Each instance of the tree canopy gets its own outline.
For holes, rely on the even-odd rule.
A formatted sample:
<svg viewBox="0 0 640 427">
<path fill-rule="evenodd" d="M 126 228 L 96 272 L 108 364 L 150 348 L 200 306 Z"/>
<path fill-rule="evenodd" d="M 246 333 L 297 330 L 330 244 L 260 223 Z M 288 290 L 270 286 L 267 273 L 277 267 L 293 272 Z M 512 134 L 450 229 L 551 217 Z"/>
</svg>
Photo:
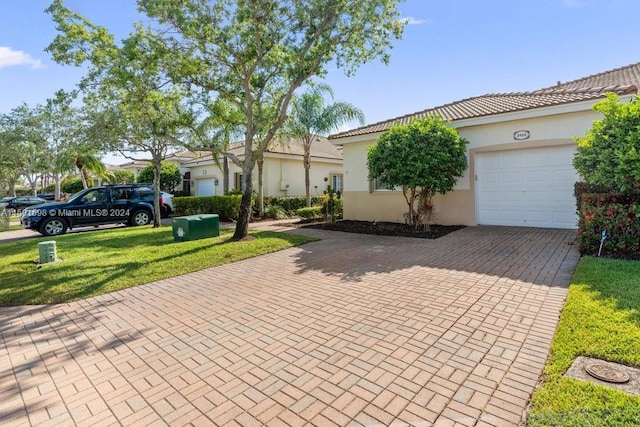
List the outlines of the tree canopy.
<svg viewBox="0 0 640 427">
<path fill-rule="evenodd" d="M 228 0 L 186 0 L 179 2 L 152 0 L 138 0 L 140 10 L 166 27 L 162 34 L 162 42 L 166 51 L 171 52 L 168 72 L 175 80 L 185 82 L 213 96 L 228 101 L 243 114 L 245 147 L 242 157 L 243 178 L 245 182 L 239 217 L 233 239 L 243 239 L 247 234 L 253 189 L 252 173 L 256 162 L 268 147 L 286 119 L 289 104 L 296 90 L 313 76 L 325 77 L 328 66 L 336 66 L 351 75 L 360 65 L 378 58 L 387 63 L 392 40 L 400 38 L 406 23 L 401 20 L 396 6 L 399 0 Z"/>
<path fill-rule="evenodd" d="M 619 97 L 614 94 L 609 94 L 606 99 L 594 104 L 593 109 L 603 114 L 602 119 L 594 122 L 591 128 L 583 138 L 576 138 L 578 144 L 573 163 L 577 171 L 588 183 L 605 186 L 619 191 L 640 190 L 640 97 L 635 96 L 631 102 L 622 105 Z"/>
<path fill-rule="evenodd" d="M 428 226 L 433 209 L 432 198 L 437 193 L 444 194 L 453 189 L 458 178 L 462 176 L 467 166 L 466 149 L 469 142 L 458 134 L 457 130 L 448 126 L 448 122 L 437 116 L 415 120 L 405 125 L 394 125 L 382 134 L 376 144 L 368 147 L 368 155 L 369 177 L 390 188 L 402 188 L 409 210 L 406 216 L 408 223 L 416 226 L 423 225 Z M 420 204 L 416 210 L 415 203 L 418 197 Z"/>
<path fill-rule="evenodd" d="M 179 168 L 174 163 L 167 161 L 161 161 L 160 182 L 160 190 L 168 192 L 173 192 L 175 187 L 181 183 L 182 177 Z M 153 181 L 154 175 L 154 168 L 152 164 L 150 164 L 142 169 L 138 175 L 137 181 L 140 183 L 149 183 Z"/>
</svg>

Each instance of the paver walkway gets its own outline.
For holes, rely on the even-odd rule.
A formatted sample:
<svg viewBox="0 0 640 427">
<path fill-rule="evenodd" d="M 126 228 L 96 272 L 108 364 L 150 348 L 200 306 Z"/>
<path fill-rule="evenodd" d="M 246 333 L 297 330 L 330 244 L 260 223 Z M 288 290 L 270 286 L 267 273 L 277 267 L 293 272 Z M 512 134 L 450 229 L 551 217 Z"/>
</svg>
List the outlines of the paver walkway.
<svg viewBox="0 0 640 427">
<path fill-rule="evenodd" d="M 466 228 L 434 241 L 313 231 L 322 241 L 70 304 L 0 308 L 0 425 L 215 425 L 324 426 L 338 425 L 491 426 L 517 426 L 541 373 L 578 256 L 574 231 L 487 227 Z"/>
</svg>

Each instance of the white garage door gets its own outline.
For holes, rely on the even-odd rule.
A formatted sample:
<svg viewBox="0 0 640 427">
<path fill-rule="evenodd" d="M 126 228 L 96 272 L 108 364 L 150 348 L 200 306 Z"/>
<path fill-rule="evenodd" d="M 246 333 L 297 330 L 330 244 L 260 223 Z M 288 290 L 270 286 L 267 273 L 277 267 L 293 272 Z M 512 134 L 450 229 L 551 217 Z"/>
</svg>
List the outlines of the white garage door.
<svg viewBox="0 0 640 427">
<path fill-rule="evenodd" d="M 201 179 L 197 180 L 196 195 L 199 196 L 210 196 L 215 195 L 215 182 L 214 178 L 208 178 L 206 179 Z"/>
<path fill-rule="evenodd" d="M 573 194 L 574 183 L 579 179 L 572 165 L 575 146 L 563 146 L 499 151 L 495 152 L 477 153 L 475 157 L 478 224 L 558 228 L 577 228 L 577 221 L 575 201 Z"/>
</svg>

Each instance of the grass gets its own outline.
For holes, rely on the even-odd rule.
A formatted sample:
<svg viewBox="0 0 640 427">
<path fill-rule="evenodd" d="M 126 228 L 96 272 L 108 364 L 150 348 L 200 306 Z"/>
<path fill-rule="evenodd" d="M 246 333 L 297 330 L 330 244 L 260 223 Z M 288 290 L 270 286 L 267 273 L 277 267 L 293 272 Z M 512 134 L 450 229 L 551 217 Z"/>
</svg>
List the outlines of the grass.
<svg viewBox="0 0 640 427">
<path fill-rule="evenodd" d="M 568 378 L 563 376 L 577 356 L 593 357 L 640 368 L 640 261 L 629 261 L 584 257 L 579 263 L 573 277 L 568 296 L 552 346 L 551 354 L 544 371 L 544 384 L 533 394 L 531 410 L 526 425 L 535 426 L 621 426 L 640 425 L 640 398 L 610 388 Z"/>
<path fill-rule="evenodd" d="M 18 224 L 19 225 L 7 225 L 9 226 L 0 223 L 0 232 L 7 231 L 11 231 L 18 230 L 22 229 L 22 226 Z"/>
<path fill-rule="evenodd" d="M 224 242 L 231 236 L 232 230 L 222 229 L 220 237 L 185 242 L 173 243 L 172 227 L 153 228 L 146 226 L 67 234 L 55 238 L 58 256 L 63 261 L 42 265 L 39 269 L 35 262 L 38 258 L 37 243 L 51 238 L 30 239 L 0 244 L 0 306 L 27 304 L 63 303 L 119 290 L 142 284 L 276 251 L 315 240 L 308 237 L 284 233 L 266 232 L 249 232 L 256 239 L 231 243 Z"/>
</svg>

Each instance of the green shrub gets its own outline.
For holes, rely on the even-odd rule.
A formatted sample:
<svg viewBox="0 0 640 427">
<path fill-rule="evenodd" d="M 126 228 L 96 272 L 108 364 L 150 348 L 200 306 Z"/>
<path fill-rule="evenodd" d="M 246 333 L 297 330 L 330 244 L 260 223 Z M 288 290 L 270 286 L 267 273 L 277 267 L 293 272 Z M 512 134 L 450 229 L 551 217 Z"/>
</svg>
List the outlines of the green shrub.
<svg viewBox="0 0 640 427">
<path fill-rule="evenodd" d="M 576 211 L 579 212 L 581 208 L 582 204 L 582 195 L 586 193 L 610 193 L 614 191 L 612 189 L 601 185 L 592 184 L 585 182 L 576 182 L 574 185 L 574 195 L 576 199 Z"/>
<path fill-rule="evenodd" d="M 55 183 L 52 183 L 46 186 L 42 189 L 41 193 L 53 193 L 55 190 Z"/>
<path fill-rule="evenodd" d="M 82 179 L 78 176 L 70 176 L 61 181 L 61 192 L 69 194 L 74 194 L 82 190 L 83 186 Z"/>
<path fill-rule="evenodd" d="M 193 196 L 189 193 L 191 192 L 179 190 L 173 192 L 174 197 L 188 197 Z"/>
<path fill-rule="evenodd" d="M 264 198 L 265 211 L 269 206 L 275 205 L 281 207 L 285 211 L 287 215 L 291 216 L 296 214 L 297 210 L 306 207 L 306 198 L 303 196 L 281 197 L 272 196 L 268 196 Z M 321 204 L 321 197 L 313 196 L 311 200 L 312 206 Z"/>
<path fill-rule="evenodd" d="M 188 197 L 174 197 L 173 201 L 176 213 L 178 215 L 213 214 L 218 214 L 221 220 L 226 221 L 238 219 L 241 199 L 241 196 L 190 196 Z"/>
<path fill-rule="evenodd" d="M 313 206 L 311 207 L 306 207 L 298 209 L 296 212 L 297 215 L 304 219 L 314 219 L 323 217 L 323 206 Z"/>
<path fill-rule="evenodd" d="M 640 255 L 640 194 L 583 194 L 579 220 L 578 240 L 580 248 L 582 254 L 598 254 L 603 229 L 606 230 L 607 237 L 603 245 L 603 253 L 619 256 L 632 255 Z"/>
<path fill-rule="evenodd" d="M 288 217 L 287 213 L 285 211 L 282 207 L 275 205 L 271 205 L 266 208 L 265 209 L 265 217 L 273 219 L 284 219 Z"/>
</svg>

